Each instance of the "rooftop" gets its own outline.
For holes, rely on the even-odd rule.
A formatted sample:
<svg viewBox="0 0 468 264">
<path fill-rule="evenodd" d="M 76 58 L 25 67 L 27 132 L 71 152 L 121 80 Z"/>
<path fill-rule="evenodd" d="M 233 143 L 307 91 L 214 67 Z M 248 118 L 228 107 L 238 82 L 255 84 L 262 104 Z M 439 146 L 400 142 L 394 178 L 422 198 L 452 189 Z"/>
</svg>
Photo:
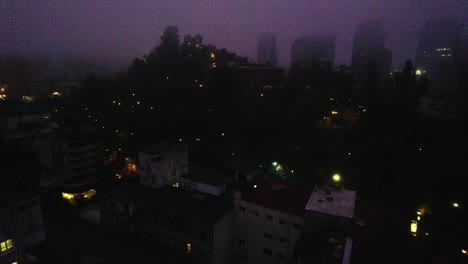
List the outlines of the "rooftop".
<svg viewBox="0 0 468 264">
<path fill-rule="evenodd" d="M 247 191 L 243 191 L 241 197 L 242 200 L 286 213 L 298 216 L 303 217 L 305 213 L 305 209 L 310 192 L 305 190 L 289 187 L 285 181 L 268 181 L 266 182 L 256 184 L 256 188 Z"/>
<path fill-rule="evenodd" d="M 198 223 L 211 225 L 215 224 L 227 213 L 231 210 L 232 205 L 218 197 L 196 192 L 192 192 L 169 186 L 164 186 L 158 189 L 153 188 L 138 184 L 127 184 L 116 187 L 115 192 L 118 195 L 123 196 L 146 208 L 153 208 L 154 210 L 190 220 Z"/>
<path fill-rule="evenodd" d="M 214 186 L 220 186 L 224 184 L 225 180 L 228 176 L 224 173 L 217 170 L 204 168 L 196 166 L 191 165 L 189 168 L 189 173 L 181 177 L 183 178 L 198 182 L 199 182 Z"/>
<path fill-rule="evenodd" d="M 332 215 L 350 218 L 354 218 L 354 212 L 356 197 L 356 192 L 354 191 L 340 189 L 321 187 L 319 188 L 315 188 L 310 197 L 305 208 L 306 210 L 311 211 Z"/>
</svg>

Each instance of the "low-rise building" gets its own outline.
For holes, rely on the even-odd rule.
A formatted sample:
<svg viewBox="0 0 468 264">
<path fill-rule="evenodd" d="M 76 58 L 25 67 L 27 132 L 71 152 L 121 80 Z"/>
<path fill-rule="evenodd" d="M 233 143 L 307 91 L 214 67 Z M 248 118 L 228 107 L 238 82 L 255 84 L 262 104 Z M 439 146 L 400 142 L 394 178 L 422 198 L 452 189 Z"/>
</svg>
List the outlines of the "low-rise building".
<svg viewBox="0 0 468 264">
<path fill-rule="evenodd" d="M 310 193 L 306 191 L 289 188 L 286 183 L 278 181 L 269 181 L 267 182 L 253 184 L 251 189 L 243 192 L 236 192 L 234 201 L 235 211 L 235 217 L 234 258 L 236 263 L 286 263 L 292 254 L 297 243 L 304 228 L 304 221 L 305 209 Z"/>
<path fill-rule="evenodd" d="M 306 213 L 305 219 L 307 230 L 316 231 L 342 229 L 346 230 L 351 228 L 354 224 L 355 220 L 354 214 L 356 201 L 356 192 L 336 187 L 328 186 L 317 186 L 313 190 L 305 207 Z"/>
<path fill-rule="evenodd" d="M 188 173 L 188 149 L 186 144 L 182 143 L 170 143 L 164 142 L 139 153 L 138 175 L 139 175 L 141 184 L 154 188 L 158 188 L 165 185 L 172 185 L 178 188 L 181 176 Z"/>
<path fill-rule="evenodd" d="M 226 180 L 228 176 L 221 172 L 213 169 L 208 169 L 195 166 L 191 165 L 189 173 L 181 177 L 181 182 L 179 185 L 181 188 L 192 191 L 196 191 L 213 195 L 218 196 L 224 193 L 226 189 Z"/>
<path fill-rule="evenodd" d="M 191 258 L 198 263 L 231 263 L 233 215 L 232 205 L 218 197 L 197 192 L 193 192 L 170 186 L 164 186 L 157 189 L 137 184 L 120 185 L 106 196 L 106 200 L 101 206 L 101 222 L 104 228 L 109 228 L 126 233 L 135 233 L 141 237 L 167 246 L 174 250 Z"/>
</svg>

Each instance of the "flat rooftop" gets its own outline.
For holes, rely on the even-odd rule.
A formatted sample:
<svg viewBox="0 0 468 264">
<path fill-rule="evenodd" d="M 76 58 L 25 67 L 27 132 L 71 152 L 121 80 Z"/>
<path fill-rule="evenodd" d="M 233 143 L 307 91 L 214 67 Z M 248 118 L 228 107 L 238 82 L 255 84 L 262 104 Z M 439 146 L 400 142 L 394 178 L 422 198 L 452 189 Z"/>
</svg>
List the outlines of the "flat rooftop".
<svg viewBox="0 0 468 264">
<path fill-rule="evenodd" d="M 354 213 L 356 197 L 356 192 L 354 191 L 339 189 L 323 187 L 319 187 L 314 189 L 311 194 L 305 208 L 306 210 L 316 212 L 332 215 L 348 218 L 354 218 Z"/>
<path fill-rule="evenodd" d="M 257 187 L 246 191 L 243 191 L 241 195 L 241 200 L 268 208 L 300 217 L 304 217 L 305 209 L 310 192 L 310 191 L 289 187 L 286 182 L 273 180 L 271 181 L 256 183 Z"/>
<path fill-rule="evenodd" d="M 198 192 L 191 192 L 170 186 L 166 186 L 156 189 L 138 184 L 126 184 L 117 187 L 114 191 L 114 195 L 124 197 L 130 201 L 134 201 L 137 205 L 142 206 L 147 209 L 153 209 L 153 210 L 193 221 L 201 224 L 214 225 L 227 213 L 231 210 L 232 206 L 231 204 L 218 197 Z"/>
<path fill-rule="evenodd" d="M 220 186 L 224 184 L 226 179 L 228 176 L 224 173 L 218 170 L 213 169 L 209 169 L 197 166 L 190 165 L 188 174 L 182 176 L 182 178 L 188 179 L 189 180 L 206 184 L 214 186 Z"/>
</svg>

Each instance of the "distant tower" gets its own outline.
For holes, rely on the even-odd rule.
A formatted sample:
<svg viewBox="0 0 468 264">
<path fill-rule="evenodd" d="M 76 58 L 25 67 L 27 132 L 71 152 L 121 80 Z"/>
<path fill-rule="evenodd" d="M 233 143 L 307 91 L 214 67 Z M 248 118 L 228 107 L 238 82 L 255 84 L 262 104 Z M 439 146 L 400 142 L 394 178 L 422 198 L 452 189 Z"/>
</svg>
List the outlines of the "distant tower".
<svg viewBox="0 0 468 264">
<path fill-rule="evenodd" d="M 385 48 L 385 37 L 382 23 L 378 20 L 365 20 L 358 25 L 353 41 L 352 60 L 351 67 L 354 78 L 358 81 L 366 80 L 367 70 L 370 63 L 374 65 L 377 72 L 381 78 L 390 72 L 392 60 L 392 52 Z"/>
<path fill-rule="evenodd" d="M 309 62 L 316 59 L 319 63 L 324 64 L 328 63 L 332 65 L 334 64 L 335 54 L 335 35 L 327 35 L 309 35 L 303 36 L 295 40 L 292 46 L 291 55 L 291 65 L 304 62 Z"/>
<path fill-rule="evenodd" d="M 429 76 L 435 74 L 439 66 L 445 64 L 454 62 L 457 50 L 457 44 L 461 38 L 462 24 L 456 20 L 434 20 L 426 22 L 426 23 L 422 31 L 419 41 L 416 57 L 416 65 L 426 71 Z"/>
<path fill-rule="evenodd" d="M 276 40 L 276 36 L 272 33 L 263 33 L 259 35 L 257 45 L 257 63 L 262 64 L 268 64 L 274 67 L 278 66 L 277 65 L 277 55 Z"/>
</svg>

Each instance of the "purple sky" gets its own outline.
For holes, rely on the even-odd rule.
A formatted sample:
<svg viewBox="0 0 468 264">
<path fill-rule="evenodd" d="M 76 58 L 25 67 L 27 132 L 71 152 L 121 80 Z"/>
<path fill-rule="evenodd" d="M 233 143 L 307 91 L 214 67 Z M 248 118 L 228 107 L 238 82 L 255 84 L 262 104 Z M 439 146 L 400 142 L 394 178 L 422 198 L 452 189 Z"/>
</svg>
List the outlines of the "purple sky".
<svg viewBox="0 0 468 264">
<path fill-rule="evenodd" d="M 110 64 L 123 66 L 129 64 L 132 58 L 140 57 L 157 44 L 165 26 L 170 25 L 178 25 L 181 35 L 201 33 L 205 41 L 254 59 L 256 58 L 256 41 L 258 33 L 267 31 L 276 33 L 278 41 L 279 64 L 285 66 L 290 64 L 290 48 L 293 40 L 303 34 L 314 33 L 336 33 L 336 63 L 349 64 L 351 59 L 352 39 L 357 22 L 366 18 L 379 18 L 383 21 L 387 37 L 386 46 L 393 50 L 394 65 L 398 65 L 402 60 L 414 58 L 417 44 L 418 34 L 425 20 L 432 18 L 459 18 L 466 23 L 467 18 L 463 16 L 464 0 L 295 0 L 169 0 L 163 1 L 149 0 L 3 0 L 0 3 L 0 49 L 9 52 L 42 52 L 46 53 L 69 52 L 85 56 L 107 60 Z"/>
</svg>

